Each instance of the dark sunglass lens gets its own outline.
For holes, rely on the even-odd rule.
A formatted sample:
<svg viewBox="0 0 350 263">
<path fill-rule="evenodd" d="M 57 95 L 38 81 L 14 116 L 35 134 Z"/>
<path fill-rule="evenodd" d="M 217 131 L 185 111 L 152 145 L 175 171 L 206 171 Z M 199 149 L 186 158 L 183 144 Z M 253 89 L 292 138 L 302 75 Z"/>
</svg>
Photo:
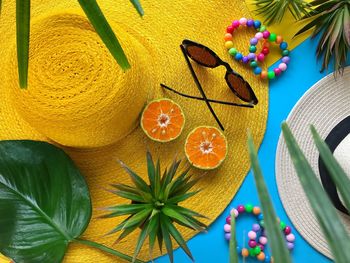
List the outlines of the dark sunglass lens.
<svg viewBox="0 0 350 263">
<path fill-rule="evenodd" d="M 190 57 L 198 63 L 208 67 L 216 67 L 218 62 L 217 61 L 216 57 L 214 56 L 205 48 L 197 46 L 187 46 L 186 49 L 187 52 Z"/>
<path fill-rule="evenodd" d="M 256 99 L 250 86 L 248 82 L 247 82 L 239 76 L 233 73 L 229 73 L 227 76 L 227 81 L 229 86 L 233 89 L 234 89 L 237 94 L 243 101 L 255 104 L 257 103 L 257 99 Z"/>
</svg>

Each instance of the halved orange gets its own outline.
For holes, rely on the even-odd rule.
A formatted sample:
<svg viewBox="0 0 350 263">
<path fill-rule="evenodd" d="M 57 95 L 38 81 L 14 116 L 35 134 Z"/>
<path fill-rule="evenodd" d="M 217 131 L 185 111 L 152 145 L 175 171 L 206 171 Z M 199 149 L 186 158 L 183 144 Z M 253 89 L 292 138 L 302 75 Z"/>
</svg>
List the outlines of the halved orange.
<svg viewBox="0 0 350 263">
<path fill-rule="evenodd" d="M 142 114 L 141 121 L 141 126 L 146 135 L 153 140 L 161 142 L 168 142 L 173 140 L 180 136 L 182 132 L 185 122 L 185 118 L 183 112 L 181 108 L 178 104 L 173 101 L 169 99 L 159 99 L 151 102 L 146 106 Z"/>
<path fill-rule="evenodd" d="M 222 132 L 215 127 L 207 126 L 201 126 L 194 129 L 188 136 L 185 145 L 185 153 L 188 160 L 194 167 L 207 170 L 214 169 L 221 165 L 221 163 L 225 160 L 227 153 L 227 142 L 226 138 Z"/>
</svg>

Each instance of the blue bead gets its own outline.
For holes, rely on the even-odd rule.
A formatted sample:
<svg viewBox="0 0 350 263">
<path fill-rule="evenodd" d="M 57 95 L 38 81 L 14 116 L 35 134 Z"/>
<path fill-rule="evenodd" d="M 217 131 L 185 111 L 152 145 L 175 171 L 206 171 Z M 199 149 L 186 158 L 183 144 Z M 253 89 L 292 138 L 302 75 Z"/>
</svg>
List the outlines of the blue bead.
<svg viewBox="0 0 350 263">
<path fill-rule="evenodd" d="M 258 20 L 255 20 L 254 23 L 254 28 L 258 29 L 259 27 L 260 29 L 261 24 L 262 23 Z"/>
<path fill-rule="evenodd" d="M 263 262 L 270 263 L 270 257 L 269 256 L 265 254 L 265 261 Z"/>
<path fill-rule="evenodd" d="M 283 42 L 280 44 L 280 48 L 283 50 L 287 49 L 288 45 L 286 42 Z"/>
<path fill-rule="evenodd" d="M 258 217 L 257 217 L 259 221 L 263 220 L 263 214 L 259 214 Z"/>
<path fill-rule="evenodd" d="M 243 56 L 241 53 L 237 53 L 235 56 L 235 59 L 239 61 L 242 60 Z"/>
<path fill-rule="evenodd" d="M 262 71 L 261 67 L 258 67 L 254 68 L 254 74 L 259 75 Z"/>
<path fill-rule="evenodd" d="M 237 253 L 240 254 L 241 252 L 241 248 L 242 247 L 238 246 L 236 248 Z"/>
</svg>

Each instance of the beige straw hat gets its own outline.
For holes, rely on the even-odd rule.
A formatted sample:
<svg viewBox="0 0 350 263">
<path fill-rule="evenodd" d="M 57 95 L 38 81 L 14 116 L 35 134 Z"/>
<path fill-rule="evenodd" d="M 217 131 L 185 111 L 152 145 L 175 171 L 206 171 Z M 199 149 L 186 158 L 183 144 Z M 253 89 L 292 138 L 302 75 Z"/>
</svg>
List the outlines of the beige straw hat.
<svg viewBox="0 0 350 263">
<path fill-rule="evenodd" d="M 119 166 L 115 160 L 120 159 L 146 179 L 145 153 L 148 147 L 155 158 L 160 158 L 163 166 L 169 165 L 175 155 L 184 156 L 184 143 L 187 135 L 194 128 L 201 125 L 217 126 L 204 102 L 183 98 L 161 89 L 160 82 L 164 83 L 184 93 L 200 96 L 179 47 L 183 39 L 187 38 L 207 46 L 213 50 L 249 82 L 259 100 L 259 104 L 252 109 L 211 104 L 224 126 L 229 147 L 227 158 L 219 169 L 208 173 L 198 185 L 203 191 L 183 205 L 210 217 L 206 223 L 212 223 L 228 205 L 242 182 L 250 167 L 246 144 L 246 132 L 248 128 L 252 131 L 256 145 L 260 144 L 265 132 L 268 107 L 268 91 L 267 82 L 263 82 L 252 73 L 251 69 L 232 60 L 224 46 L 224 34 L 227 26 L 235 19 L 251 16 L 243 1 L 237 0 L 145 0 L 141 1 L 146 15 L 141 19 L 128 0 L 99 0 L 98 3 L 119 39 L 132 67 L 124 73 L 107 50 L 82 11 L 77 1 L 67 0 L 31 0 L 31 31 L 28 90 L 21 90 L 18 86 L 15 29 L 15 0 L 4 0 L 0 20 L 0 97 L 0 139 L 21 139 L 44 140 L 60 146 L 71 156 L 85 175 L 91 194 L 94 209 L 92 221 L 84 234 L 86 238 L 105 244 L 130 255 L 134 249 L 138 233 L 131 234 L 128 238 L 113 246 L 116 236 L 104 236 L 123 219 L 95 219 L 102 214 L 97 208 L 128 202 L 103 190 L 111 183 L 131 183 L 128 176 Z M 172 98 L 181 106 L 186 116 L 186 125 L 182 134 L 176 141 L 164 144 L 151 141 L 139 126 L 139 116 L 147 101 L 162 97 Z M 192 63 L 208 97 L 213 99 L 240 102 L 229 90 L 224 79 L 225 71 L 223 67 L 208 69 Z M 115 257 L 73 243 L 69 248 L 65 258 L 66 262 L 119 262 Z M 241 29 L 233 43 L 243 52 L 247 49 L 254 30 Z M 146 244 L 140 255 L 141 259 L 150 259 Z M 182 232 L 187 241 L 196 233 L 187 229 Z M 193 170 L 193 174 L 203 174 L 198 170 Z"/>
<path fill-rule="evenodd" d="M 287 122 L 290 127 L 306 157 L 317 175 L 326 191 L 329 195 L 347 229 L 350 234 L 350 221 L 349 212 L 344 207 L 335 187 L 326 170 L 323 164 L 319 159 L 319 154 L 313 141 L 310 129 L 310 124 L 314 125 L 348 175 L 350 175 L 350 67 L 346 67 L 343 77 L 334 78 L 333 74 L 328 75 L 311 87 L 299 101 L 288 116 Z M 332 258 L 331 252 L 323 235 L 317 220 L 313 213 L 297 176 L 286 145 L 282 135 L 281 134 L 277 150 L 276 159 L 276 178 L 279 194 L 285 209 L 292 222 L 301 235 L 316 249 L 326 256 Z"/>
</svg>

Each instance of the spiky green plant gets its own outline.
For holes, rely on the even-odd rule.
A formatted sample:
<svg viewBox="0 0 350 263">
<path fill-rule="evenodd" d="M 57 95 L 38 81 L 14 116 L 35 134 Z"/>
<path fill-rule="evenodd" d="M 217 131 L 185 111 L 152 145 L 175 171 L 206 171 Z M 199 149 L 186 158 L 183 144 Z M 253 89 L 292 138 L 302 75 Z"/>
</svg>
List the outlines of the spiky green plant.
<svg viewBox="0 0 350 263">
<path fill-rule="evenodd" d="M 194 178 L 188 174 L 190 169 L 187 168 L 176 176 L 181 161 L 175 159 L 169 168 L 161 175 L 160 163 L 158 159 L 156 166 L 153 160 L 151 154 L 147 151 L 147 165 L 149 184 L 122 162 L 120 162 L 122 166 L 130 176 L 134 185 L 116 184 L 111 185 L 114 189 L 110 191 L 119 196 L 130 200 L 130 204 L 123 204 L 105 208 L 110 212 L 102 217 L 107 218 L 129 215 L 126 219 L 115 228 L 108 233 L 111 234 L 122 231 L 116 242 L 121 240 L 140 227 L 141 231 L 136 246 L 133 257 L 135 260 L 139 253 L 143 244 L 147 237 L 149 238 L 149 247 L 151 258 L 156 239 L 161 250 L 164 242 L 167 251 L 171 262 L 173 262 L 173 249 L 172 240 L 173 238 L 193 261 L 193 257 L 183 237 L 176 227 L 175 223 L 192 229 L 198 231 L 205 231 L 206 225 L 195 218 L 206 218 L 198 213 L 179 205 L 182 202 L 195 195 L 199 190 L 189 192 L 201 177 Z"/>
<path fill-rule="evenodd" d="M 307 2 L 303 0 L 255 0 L 255 4 L 257 7 L 256 11 L 258 15 L 262 14 L 265 18 L 264 22 L 269 25 L 276 23 L 280 23 L 286 12 L 288 11 L 292 14 L 295 19 L 301 19 L 303 15 L 308 15 L 308 10 L 309 6 Z"/>
</svg>

